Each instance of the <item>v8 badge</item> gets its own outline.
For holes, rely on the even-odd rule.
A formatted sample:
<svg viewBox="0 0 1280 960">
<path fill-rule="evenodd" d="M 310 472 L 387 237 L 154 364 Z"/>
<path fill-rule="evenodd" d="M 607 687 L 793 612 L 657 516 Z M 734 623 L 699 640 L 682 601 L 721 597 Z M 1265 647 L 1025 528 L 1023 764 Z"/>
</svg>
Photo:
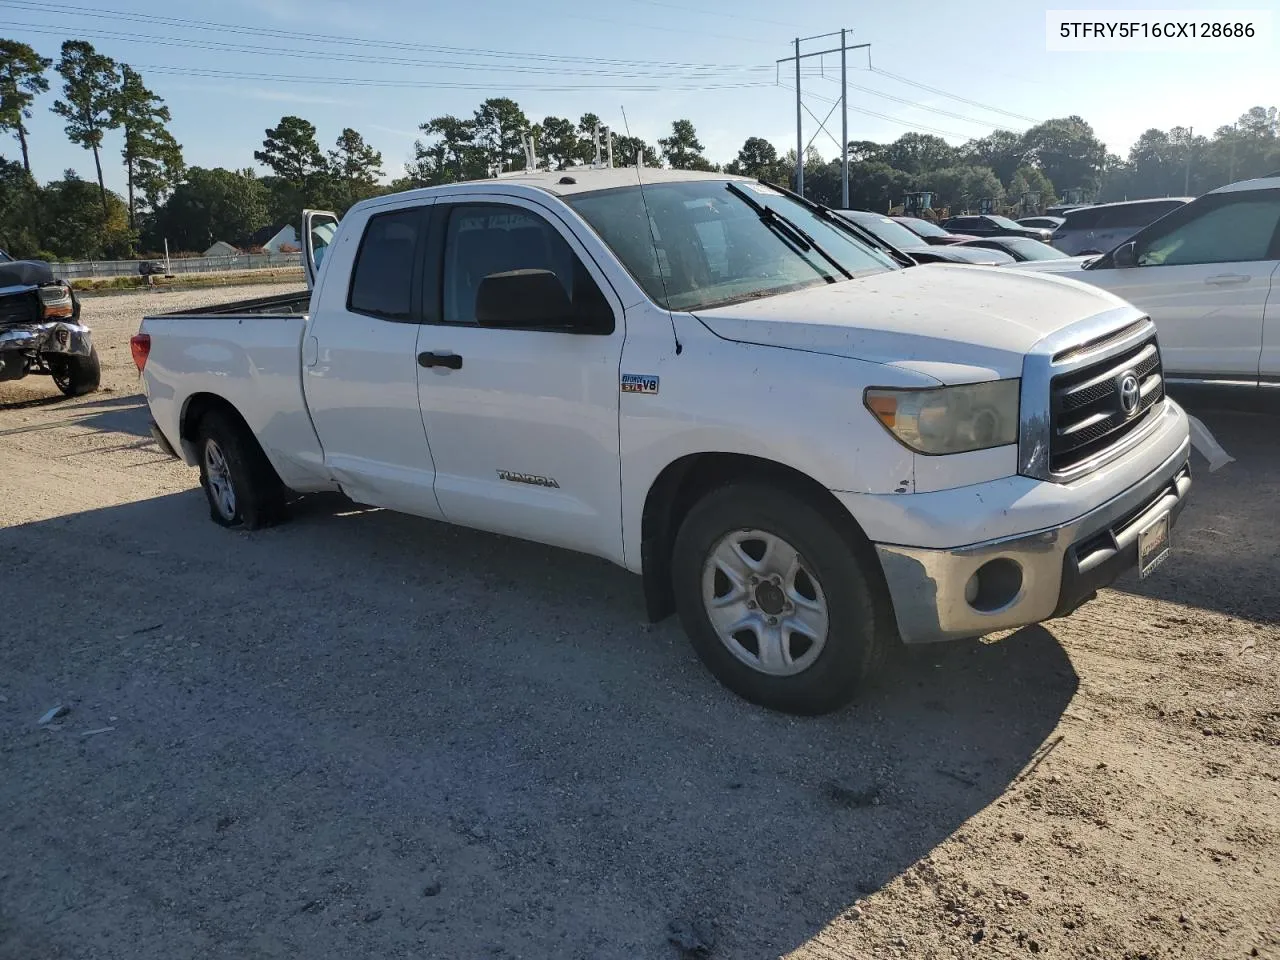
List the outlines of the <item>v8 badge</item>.
<svg viewBox="0 0 1280 960">
<path fill-rule="evenodd" d="M 659 390 L 659 377 L 655 375 L 629 374 L 621 374 L 620 389 L 621 393 L 657 394 Z"/>
</svg>

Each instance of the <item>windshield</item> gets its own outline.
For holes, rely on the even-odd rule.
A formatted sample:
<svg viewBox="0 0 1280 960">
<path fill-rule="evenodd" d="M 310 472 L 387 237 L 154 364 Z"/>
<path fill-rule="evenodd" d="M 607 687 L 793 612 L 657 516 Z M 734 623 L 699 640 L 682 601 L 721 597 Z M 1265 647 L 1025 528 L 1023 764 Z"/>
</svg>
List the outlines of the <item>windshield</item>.
<svg viewBox="0 0 1280 960">
<path fill-rule="evenodd" d="M 988 220 L 1000 227 L 1005 228 L 1022 229 L 1021 225 L 1008 218 L 1001 216 L 989 216 Z"/>
<path fill-rule="evenodd" d="M 929 221 L 917 218 L 902 218 L 899 222 L 905 223 L 909 228 L 921 237 L 944 237 L 950 235 L 948 231 L 937 225 Z"/>
<path fill-rule="evenodd" d="M 899 249 L 917 248 L 923 246 L 920 237 L 899 223 L 886 217 L 860 215 L 845 215 L 853 222 L 867 230 L 883 241 Z"/>
<path fill-rule="evenodd" d="M 766 224 L 744 199 L 728 189 L 730 182 L 796 225 L 854 277 L 898 268 L 890 258 L 829 223 L 805 206 L 768 187 L 749 181 L 700 180 L 646 185 L 642 196 L 639 185 L 572 195 L 565 198 L 609 246 L 651 299 L 668 309 L 688 311 L 768 296 L 845 279 L 816 249 L 802 250 L 781 230 Z"/>
<path fill-rule="evenodd" d="M 1053 247 L 1040 241 L 1029 238 L 1006 238 L 1003 244 L 1027 260 L 1049 260 L 1065 258 L 1067 255 Z"/>
</svg>

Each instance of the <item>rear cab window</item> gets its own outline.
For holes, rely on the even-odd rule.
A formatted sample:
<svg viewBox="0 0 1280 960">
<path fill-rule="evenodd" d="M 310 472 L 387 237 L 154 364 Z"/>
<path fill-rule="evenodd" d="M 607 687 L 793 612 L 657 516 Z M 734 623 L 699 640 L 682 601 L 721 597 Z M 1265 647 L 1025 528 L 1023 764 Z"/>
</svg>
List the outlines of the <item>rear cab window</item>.
<svg viewBox="0 0 1280 960">
<path fill-rule="evenodd" d="M 429 208 L 420 206 L 399 209 L 373 215 L 366 226 L 352 271 L 347 307 L 349 311 L 393 321 L 406 322 L 414 319 L 413 296 L 415 269 L 425 232 L 425 226 Z"/>
</svg>

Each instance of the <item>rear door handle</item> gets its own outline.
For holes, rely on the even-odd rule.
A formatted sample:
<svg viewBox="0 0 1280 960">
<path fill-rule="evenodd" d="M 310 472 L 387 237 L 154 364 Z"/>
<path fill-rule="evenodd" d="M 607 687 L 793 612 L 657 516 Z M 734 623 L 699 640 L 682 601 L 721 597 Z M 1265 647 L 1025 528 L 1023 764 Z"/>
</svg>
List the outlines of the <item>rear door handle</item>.
<svg viewBox="0 0 1280 960">
<path fill-rule="evenodd" d="M 419 353 L 417 362 L 424 368 L 441 367 L 456 370 L 461 368 L 463 364 L 463 358 L 456 353 L 430 351 Z"/>
<path fill-rule="evenodd" d="M 1213 275 L 1205 279 L 1205 283 L 1211 285 L 1228 285 L 1246 282 L 1252 278 L 1248 275 L 1232 274 Z"/>
</svg>

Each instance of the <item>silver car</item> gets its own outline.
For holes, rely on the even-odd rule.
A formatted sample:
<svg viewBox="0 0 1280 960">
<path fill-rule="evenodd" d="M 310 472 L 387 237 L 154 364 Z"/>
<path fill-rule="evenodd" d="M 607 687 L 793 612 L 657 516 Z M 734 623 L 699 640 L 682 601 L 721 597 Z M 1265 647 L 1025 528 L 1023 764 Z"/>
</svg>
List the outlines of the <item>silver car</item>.
<svg viewBox="0 0 1280 960">
<path fill-rule="evenodd" d="M 1065 222 L 1056 229 L 1051 240 L 1052 245 L 1068 255 L 1097 254 L 1106 253 L 1125 241 L 1146 226 L 1189 202 L 1192 197 L 1176 197 L 1139 200 L 1100 204 L 1075 209 L 1065 213 Z"/>
</svg>

